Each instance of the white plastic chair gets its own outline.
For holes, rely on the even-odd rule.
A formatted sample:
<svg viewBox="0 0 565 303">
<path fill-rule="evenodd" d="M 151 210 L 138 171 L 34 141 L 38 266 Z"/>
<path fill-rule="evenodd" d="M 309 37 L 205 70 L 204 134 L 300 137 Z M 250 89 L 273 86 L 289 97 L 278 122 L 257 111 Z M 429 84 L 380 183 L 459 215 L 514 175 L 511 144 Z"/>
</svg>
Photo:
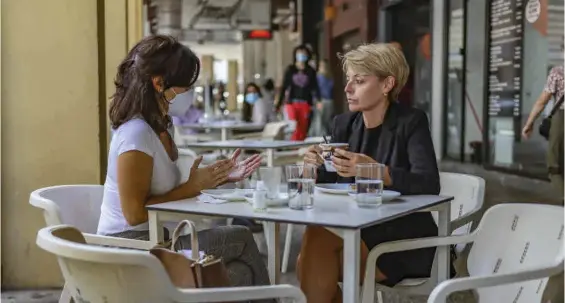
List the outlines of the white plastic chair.
<svg viewBox="0 0 565 303">
<path fill-rule="evenodd" d="M 265 126 L 261 132 L 257 132 L 240 134 L 231 136 L 232 139 L 256 139 L 273 140 L 284 139 L 284 129 L 288 126 L 288 122 L 284 121 L 279 121 L 277 122 L 270 122 L 265 124 Z"/>
<path fill-rule="evenodd" d="M 84 235 L 88 243 L 93 244 L 132 248 L 137 249 L 151 249 L 150 241 L 137 240 L 98 235 L 96 233 L 99 220 L 104 189 L 103 185 L 60 185 L 36 190 L 31 193 L 29 203 L 34 206 L 43 210 L 43 213 L 47 226 L 67 224 L 77 227 Z"/>
<path fill-rule="evenodd" d="M 451 202 L 452 216 L 451 227 L 453 231 L 452 235 L 458 235 L 470 233 L 473 221 L 477 220 L 484 201 L 485 187 L 485 180 L 476 176 L 464 174 L 445 172 L 440 172 L 441 195 L 452 196 L 455 199 Z M 411 294 L 429 294 L 437 284 L 437 279 L 434 274 L 431 278 L 415 279 L 408 279 L 403 281 L 395 287 L 402 291 Z M 287 271 L 293 228 L 290 223 L 286 233 L 281 270 L 284 274 Z M 458 245 L 456 250 L 460 253 L 464 249 L 465 245 Z M 310 141 L 320 141 L 319 137 L 312 137 Z M 437 223 L 437 212 L 432 212 L 433 215 Z"/>
<path fill-rule="evenodd" d="M 93 246 L 86 244 L 79 230 L 67 225 L 43 228 L 38 232 L 37 245 L 43 249 L 56 255 L 70 292 L 75 302 L 88 302 L 92 303 L 113 302 L 129 303 L 160 302 L 218 302 L 252 300 L 286 297 L 291 298 L 296 302 L 305 303 L 306 299 L 298 288 L 288 285 L 194 289 L 179 289 L 172 284 L 165 270 L 159 260 L 148 252 L 144 251 Z"/>
<path fill-rule="evenodd" d="M 485 180 L 476 176 L 465 174 L 445 172 L 441 172 L 440 176 L 441 190 L 440 194 L 446 196 L 453 196 L 454 200 L 451 203 L 451 219 L 450 226 L 452 231 L 451 235 L 463 235 L 471 232 L 473 221 L 477 220 L 483 205 L 485 192 Z M 430 278 L 405 279 L 395 286 L 392 290 L 400 292 L 405 295 L 429 295 L 438 282 L 437 275 L 437 265 L 434 261 Z M 465 244 L 456 245 L 456 253 L 459 254 L 464 250 Z M 377 289 L 390 290 L 392 289 L 377 283 Z M 377 292 L 378 302 L 382 303 L 382 294 Z M 437 212 L 432 212 L 432 213 L 437 224 Z"/>
<path fill-rule="evenodd" d="M 209 141 L 219 140 L 219 136 L 216 136 L 213 134 L 200 133 L 188 134 L 181 132 L 182 127 L 175 125 L 173 126 L 174 130 L 174 140 L 177 145 L 182 145 L 196 142 Z"/>
<path fill-rule="evenodd" d="M 375 267 L 377 258 L 384 253 L 429 247 L 473 243 L 467 262 L 470 277 L 460 278 L 444 281 L 433 290 L 428 303 L 445 303 L 448 295 L 453 292 L 462 290 L 475 289 L 480 302 L 540 302 L 544 290 L 547 284 L 548 277 L 563 271 L 564 247 L 563 237 L 564 227 L 564 216 L 563 207 L 550 205 L 536 204 L 511 203 L 496 205 L 487 210 L 476 230 L 469 234 L 445 237 L 434 237 L 422 239 L 389 242 L 376 246 L 369 254 L 365 271 L 365 281 L 375 281 Z M 375 283 L 364 283 L 362 293 L 362 303 L 374 303 Z"/>
<path fill-rule="evenodd" d="M 104 189 L 103 185 L 61 185 L 37 189 L 30 194 L 30 204 L 43 210 L 43 213 L 47 226 L 52 226 L 64 224 L 75 226 L 83 233 L 87 243 L 99 245 L 105 245 L 146 250 L 150 249 L 152 246 L 149 241 L 136 240 L 100 235 L 96 234 L 100 215 Z M 59 301 L 61 303 L 70 303 L 70 295 L 67 285 L 65 285 L 61 294 Z"/>
<path fill-rule="evenodd" d="M 485 182 L 483 178 L 474 175 L 446 172 L 440 172 L 441 195 L 455 197 L 451 204 L 451 219 L 450 226 L 452 230 L 452 235 L 461 235 L 471 233 L 473 222 L 479 220 L 484 201 L 485 191 Z M 466 245 L 456 245 L 456 252 L 461 253 Z M 437 223 L 437 213 L 432 211 L 432 214 Z"/>
</svg>

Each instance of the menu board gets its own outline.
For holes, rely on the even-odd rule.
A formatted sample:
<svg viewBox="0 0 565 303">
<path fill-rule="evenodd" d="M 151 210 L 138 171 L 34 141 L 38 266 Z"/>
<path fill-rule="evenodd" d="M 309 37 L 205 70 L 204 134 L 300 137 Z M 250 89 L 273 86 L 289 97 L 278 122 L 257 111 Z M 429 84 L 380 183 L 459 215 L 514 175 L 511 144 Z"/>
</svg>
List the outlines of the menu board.
<svg viewBox="0 0 565 303">
<path fill-rule="evenodd" d="M 521 110 L 522 61 L 523 19 L 523 0 L 491 0 L 490 9 L 489 54 L 488 73 L 489 87 L 488 85 L 489 108 L 489 115 L 507 117 L 520 116 Z"/>
</svg>

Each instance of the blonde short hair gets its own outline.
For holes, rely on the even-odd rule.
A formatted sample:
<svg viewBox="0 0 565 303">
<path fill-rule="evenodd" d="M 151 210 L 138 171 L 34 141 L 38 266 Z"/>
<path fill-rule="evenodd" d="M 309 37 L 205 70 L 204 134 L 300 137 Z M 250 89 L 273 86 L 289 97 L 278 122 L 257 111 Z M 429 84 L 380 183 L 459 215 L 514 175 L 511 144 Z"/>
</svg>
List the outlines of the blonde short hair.
<svg viewBox="0 0 565 303">
<path fill-rule="evenodd" d="M 373 43 L 371 44 L 365 44 L 361 45 L 356 48 L 349 51 L 343 55 L 339 55 L 342 61 L 343 69 L 346 72 L 351 69 L 359 73 L 364 73 L 370 75 L 374 75 L 382 79 L 391 76 L 395 78 L 395 85 L 389 95 L 389 99 L 396 100 L 400 92 L 406 83 L 409 75 L 409 66 L 401 50 L 397 47 L 388 43 Z"/>
</svg>

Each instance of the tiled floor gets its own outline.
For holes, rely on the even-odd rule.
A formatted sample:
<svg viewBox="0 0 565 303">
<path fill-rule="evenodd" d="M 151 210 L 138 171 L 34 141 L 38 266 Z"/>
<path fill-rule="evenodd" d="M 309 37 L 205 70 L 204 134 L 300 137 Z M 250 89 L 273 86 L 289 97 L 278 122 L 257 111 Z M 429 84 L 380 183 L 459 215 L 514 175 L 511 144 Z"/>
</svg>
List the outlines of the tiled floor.
<svg viewBox="0 0 565 303">
<path fill-rule="evenodd" d="M 442 165 L 442 171 L 453 171 L 473 174 L 481 176 L 485 179 L 487 184 L 485 202 L 485 207 L 487 208 L 496 204 L 508 202 L 523 202 L 558 203 L 560 199 L 555 196 L 552 188 L 549 183 L 490 171 L 486 171 L 481 167 L 473 165 L 461 165 L 460 163 L 444 162 Z M 59 291 L 55 290 L 41 291 L 3 291 L 1 297 L 3 303 L 46 303 L 57 302 Z M 282 282 L 297 285 L 297 281 L 294 272 L 295 261 L 299 251 L 303 227 L 297 226 L 294 230 L 289 268 L 289 273 L 282 276 Z M 412 298 L 400 297 L 392 293 L 386 293 L 384 297 L 386 303 L 425 303 L 427 298 Z M 470 293 L 460 293 L 450 300 L 454 303 L 471 303 L 475 301 Z M 256 239 L 262 251 L 266 251 L 264 238 L 262 234 L 257 234 Z M 462 272 L 466 271 L 463 265 L 465 260 L 459 260 L 458 269 Z M 284 241 L 284 234 L 287 226 L 283 226 L 281 233 L 281 241 Z"/>
</svg>

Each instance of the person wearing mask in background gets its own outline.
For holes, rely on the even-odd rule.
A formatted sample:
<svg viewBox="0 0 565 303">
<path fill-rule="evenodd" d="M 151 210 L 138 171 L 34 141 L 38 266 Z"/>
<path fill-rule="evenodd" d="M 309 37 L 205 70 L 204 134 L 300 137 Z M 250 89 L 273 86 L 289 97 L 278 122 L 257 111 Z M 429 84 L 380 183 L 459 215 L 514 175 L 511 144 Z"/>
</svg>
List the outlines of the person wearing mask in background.
<svg viewBox="0 0 565 303">
<path fill-rule="evenodd" d="M 260 89 L 258 85 L 254 83 L 248 83 L 246 87 L 246 92 L 244 100 L 244 106 L 242 112 L 243 114 L 242 119 L 247 122 L 251 122 L 256 123 L 265 124 L 273 120 L 273 104 L 271 100 L 265 99 L 263 94 Z"/>
<path fill-rule="evenodd" d="M 286 68 L 283 79 L 283 84 L 280 91 L 276 110 L 278 111 L 284 103 L 288 119 L 296 121 L 296 128 L 290 140 L 303 141 L 307 136 L 310 121 L 310 114 L 312 109 L 314 98 L 319 98 L 320 94 L 315 70 L 308 64 L 311 57 L 310 51 L 306 46 L 302 45 L 294 48 L 294 63 Z"/>
<path fill-rule="evenodd" d="M 251 82 L 246 85 L 244 99 L 242 110 L 242 121 L 247 122 L 254 122 L 254 111 L 255 107 L 258 102 L 262 102 L 261 100 L 263 96 L 258 86 L 255 83 Z"/>
<path fill-rule="evenodd" d="M 331 72 L 328 68 L 328 61 L 324 59 L 320 62 L 317 79 L 320 91 L 321 101 L 322 102 L 318 102 L 318 108 L 321 113 L 321 130 L 324 135 L 329 135 L 331 130 L 331 125 L 334 107 L 333 102 L 333 92 L 334 82 L 331 76 Z"/>
<path fill-rule="evenodd" d="M 177 164 L 178 150 L 168 131 L 171 125 L 170 114 L 184 114 L 190 105 L 190 92 L 199 75 L 201 62 L 192 51 L 172 37 L 160 35 L 154 35 L 145 38 L 136 44 L 120 64 L 115 79 L 115 93 L 112 97 L 109 113 L 112 127 L 115 131 L 110 144 L 106 177 L 97 234 L 140 240 L 149 240 L 148 212 L 145 206 L 197 197 L 202 190 L 213 188 L 228 182 L 238 182 L 252 174 L 260 164 L 261 158 L 255 155 L 237 164 L 237 158 L 241 151 L 237 150 L 231 159 L 221 160 L 206 167 L 199 167 L 203 157 L 196 158 L 192 167 L 183 168 L 191 171 L 188 180 L 183 182 Z M 267 270 L 262 260 L 252 234 L 247 228 L 239 226 L 224 226 L 200 231 L 197 236 L 202 250 L 224 260 L 232 286 L 266 285 L 270 284 Z M 180 237 L 176 249 L 190 249 L 192 240 L 189 235 Z M 164 238 L 169 239 L 169 231 L 165 227 Z M 234 172 L 236 165 L 242 168 Z"/>
</svg>

